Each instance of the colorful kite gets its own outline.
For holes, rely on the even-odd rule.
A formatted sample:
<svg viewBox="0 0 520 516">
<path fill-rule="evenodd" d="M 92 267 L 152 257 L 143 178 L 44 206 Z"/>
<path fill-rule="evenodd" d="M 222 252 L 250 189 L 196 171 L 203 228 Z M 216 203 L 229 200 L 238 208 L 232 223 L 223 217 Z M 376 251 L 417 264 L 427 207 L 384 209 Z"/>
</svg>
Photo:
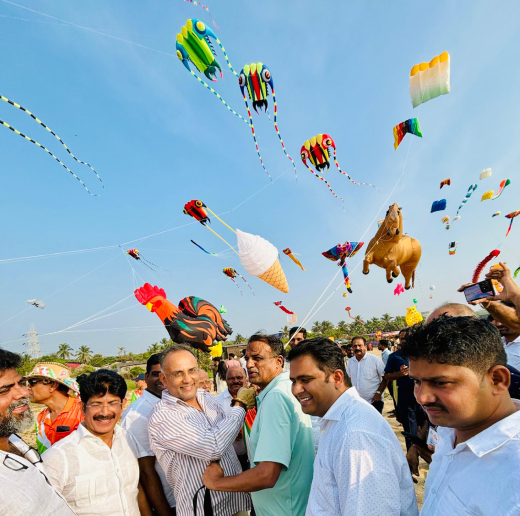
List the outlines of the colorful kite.
<svg viewBox="0 0 520 516">
<path fill-rule="evenodd" d="M 324 257 L 332 261 L 339 261 L 338 266 L 341 266 L 344 278 L 345 285 L 349 293 L 352 293 L 346 260 L 354 256 L 363 246 L 365 242 L 351 242 L 347 241 L 345 244 L 340 244 L 322 253 Z"/>
<path fill-rule="evenodd" d="M 274 304 L 280 308 L 283 312 L 287 314 L 287 321 L 289 324 L 293 324 L 297 322 L 297 317 L 294 313 L 283 306 L 281 301 L 274 302 Z"/>
<path fill-rule="evenodd" d="M 223 306 L 225 305 L 221 305 L 221 307 L 219 309 L 219 313 L 223 314 L 227 313 L 227 309 Z"/>
<path fill-rule="evenodd" d="M 409 93 L 414 108 L 421 104 L 426 102 L 441 95 L 450 93 L 450 57 L 449 53 L 445 52 L 440 55 L 435 57 L 428 63 L 423 63 L 414 66 L 411 70 L 409 79 L 410 85 Z"/>
<path fill-rule="evenodd" d="M 394 149 L 396 150 L 404 138 L 405 134 L 409 133 L 417 136 L 422 138 L 422 135 L 417 118 L 412 118 L 400 123 L 393 128 L 394 140 Z"/>
<path fill-rule="evenodd" d="M 105 188 L 103 183 L 100 177 L 92 166 L 86 162 L 82 161 L 75 157 L 61 138 L 30 111 L 17 103 L 1 95 L 0 94 L 0 99 L 26 113 L 41 126 L 44 128 L 58 140 L 74 160 L 79 163 L 89 167 L 94 173 L 102 184 L 103 188 Z M 4 126 L 20 136 L 34 144 L 49 154 L 53 158 L 73 176 L 76 178 L 90 195 L 97 196 L 97 194 L 92 194 L 80 178 L 73 172 L 59 159 L 45 147 L 28 136 L 22 133 L 4 121 L 0 120 L 0 124 Z"/>
<path fill-rule="evenodd" d="M 349 307 L 346 307 L 345 310 L 347 311 L 350 318 L 358 322 L 362 325 L 364 326 L 365 325 L 362 320 L 356 318 L 351 315 L 350 310 L 353 308 Z"/>
<path fill-rule="evenodd" d="M 435 201 L 432 203 L 431 212 L 432 213 L 439 211 L 442 211 L 446 209 L 446 199 L 440 199 L 442 200 Z"/>
<path fill-rule="evenodd" d="M 214 341 L 225 341 L 232 332 L 231 328 L 212 304 L 200 298 L 194 297 L 186 297 L 176 306 L 167 299 L 165 291 L 158 287 L 146 283 L 140 288 L 135 290 L 134 294 L 137 300 L 151 311 L 156 313 L 165 326 L 172 340 L 177 343 L 184 343 L 208 353 Z"/>
<path fill-rule="evenodd" d="M 494 191 L 492 190 L 484 192 L 484 193 L 481 198 L 481 202 L 486 200 L 491 199 L 494 193 Z"/>
<path fill-rule="evenodd" d="M 465 197 L 462 201 L 457 211 L 456 216 L 453 220 L 459 220 L 460 216 L 458 215 L 460 210 L 463 206 L 468 201 L 472 194 L 477 188 L 477 184 L 472 184 L 468 189 L 468 191 Z"/>
<path fill-rule="evenodd" d="M 450 186 L 451 184 L 451 180 L 452 179 L 448 178 L 442 181 L 441 181 L 440 185 L 440 189 L 444 188 L 442 187 L 447 185 Z"/>
<path fill-rule="evenodd" d="M 157 272 L 156 268 L 160 268 L 166 272 L 171 276 L 170 272 L 166 269 L 151 262 L 142 256 L 138 249 L 130 249 L 126 251 L 126 253 L 136 260 L 139 261 L 145 266 L 154 272 L 157 273 Z"/>
<path fill-rule="evenodd" d="M 506 238 L 508 236 L 511 229 L 514 218 L 520 215 L 520 211 L 515 211 L 510 213 L 505 216 L 507 218 L 511 221 L 507 232 L 506 234 Z"/>
<path fill-rule="evenodd" d="M 492 169 L 490 168 L 486 169 L 484 169 L 481 173 L 480 171 L 479 179 L 481 180 L 485 178 L 490 177 L 492 174 Z"/>
<path fill-rule="evenodd" d="M 344 298 L 348 297 L 348 293 L 347 292 L 343 292 L 343 297 L 346 297 Z"/>
<path fill-rule="evenodd" d="M 412 300 L 414 304 L 417 304 L 418 301 L 417 298 L 413 298 L 413 300 Z"/>
<path fill-rule="evenodd" d="M 405 292 L 405 291 L 404 287 L 402 283 L 399 283 L 394 290 L 394 295 L 398 295 L 399 296 L 400 294 Z"/>
<path fill-rule="evenodd" d="M 37 299 L 33 299 L 31 300 L 26 300 L 25 302 L 35 307 L 40 309 L 44 309 L 46 305 L 41 301 Z"/>
<path fill-rule="evenodd" d="M 336 157 L 336 146 L 334 140 L 327 134 L 320 134 L 305 142 L 301 149 L 301 160 L 311 173 L 326 183 L 333 195 L 343 200 L 343 199 L 335 194 L 330 185 L 325 179 L 311 169 L 307 163 L 309 159 L 318 173 L 323 170 L 330 168 L 330 160 L 331 154 L 338 169 L 344 176 L 345 174 L 353 184 L 360 185 L 375 186 L 367 183 L 358 183 L 352 180 L 352 178 L 340 168 L 339 164 Z M 331 152 L 331 146 L 333 149 L 333 155 Z"/>
<path fill-rule="evenodd" d="M 214 358 L 221 357 L 223 349 L 222 342 L 220 342 L 215 345 L 208 348 L 212 358 Z"/>
<path fill-rule="evenodd" d="M 219 30 L 219 28 L 212 16 L 209 10 L 209 7 L 200 3 L 195 0 L 184 0 L 189 3 L 190 3 L 195 6 L 199 6 L 208 13 L 212 20 L 212 22 L 216 29 Z"/>
<path fill-rule="evenodd" d="M 446 226 L 447 231 L 449 228 L 450 230 L 450 223 L 449 225 L 450 219 L 450 217 L 448 216 L 444 216 L 441 220 Z"/>
<path fill-rule="evenodd" d="M 304 271 L 306 270 L 302 265 L 300 261 L 296 258 L 289 248 L 287 248 L 283 250 L 284 255 L 285 254 Z"/>
<path fill-rule="evenodd" d="M 496 199 L 502 194 L 504 190 L 511 182 L 509 179 L 504 179 L 506 180 L 502 180 L 499 186 L 499 190 L 497 192 L 491 199 L 491 200 L 495 200 Z"/>
<path fill-rule="evenodd" d="M 405 317 L 405 320 L 408 326 L 412 326 L 415 324 L 419 323 L 424 320 L 423 319 L 422 315 L 417 310 L 416 306 L 414 304 L 412 307 L 408 307 L 407 309 L 407 313 Z"/>
<path fill-rule="evenodd" d="M 234 283 L 237 276 L 243 279 L 243 280 L 248 286 L 255 296 L 254 292 L 249 284 L 246 279 L 237 272 L 234 268 L 229 267 L 223 269 L 223 273 L 227 276 L 232 279 Z"/>
<path fill-rule="evenodd" d="M 192 243 L 198 247 L 207 254 L 214 256 L 216 256 L 216 253 L 211 253 L 207 251 L 195 242 L 192 240 L 190 240 Z"/>
<path fill-rule="evenodd" d="M 190 67 L 190 62 L 211 81 L 216 82 L 215 76 L 218 68 L 222 79 L 223 77 L 222 70 L 220 65 L 216 59 L 216 54 L 211 42 L 210 37 L 214 39 L 221 49 L 228 65 L 235 76 L 238 76 L 231 64 L 224 48 L 217 36 L 201 21 L 196 18 L 187 20 L 186 25 L 181 28 L 181 32 L 176 36 L 176 48 L 177 56 L 185 67 L 193 76 L 219 99 L 227 108 L 231 112 L 238 117 L 249 126 L 251 125 L 242 116 L 232 109 L 222 97 L 211 87 L 198 76 Z"/>
<path fill-rule="evenodd" d="M 514 276 L 512 277 L 517 278 L 518 275 L 520 271 L 520 267 L 519 267 L 515 270 L 514 275 Z"/>
<path fill-rule="evenodd" d="M 269 92 L 267 85 L 271 88 L 271 92 L 273 97 L 274 111 L 274 126 L 285 154 L 292 164 L 297 178 L 296 166 L 294 162 L 287 152 L 277 125 L 277 105 L 272 76 L 268 68 L 262 63 L 253 63 L 250 65 L 245 65 L 238 76 L 239 80 L 239 84 L 249 117 L 249 124 L 251 128 L 258 156 L 265 172 L 271 177 L 264 166 L 256 138 L 251 112 L 248 103 L 245 91 L 247 90 L 249 97 L 253 104 L 253 108 L 258 114 L 258 110 L 263 108 L 267 113 L 268 107 L 267 97 Z"/>
<path fill-rule="evenodd" d="M 501 211 L 499 211 L 495 212 L 492 216 L 493 217 L 499 216 L 501 213 Z"/>
<path fill-rule="evenodd" d="M 457 242 L 451 242 L 449 245 L 449 254 L 451 255 L 455 255 L 457 248 Z"/>
<path fill-rule="evenodd" d="M 473 274 L 472 281 L 474 283 L 478 283 L 480 275 L 483 269 L 489 261 L 496 257 L 500 254 L 500 250 L 493 250 L 487 257 L 478 264 Z"/>
</svg>

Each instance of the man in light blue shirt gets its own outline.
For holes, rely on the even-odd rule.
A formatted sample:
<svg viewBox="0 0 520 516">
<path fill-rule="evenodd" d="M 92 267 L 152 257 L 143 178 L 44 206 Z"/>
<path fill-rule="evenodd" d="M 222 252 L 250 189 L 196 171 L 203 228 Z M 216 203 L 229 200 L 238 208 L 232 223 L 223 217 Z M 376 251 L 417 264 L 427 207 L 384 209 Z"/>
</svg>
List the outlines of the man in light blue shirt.
<svg viewBox="0 0 520 516">
<path fill-rule="evenodd" d="M 251 492 L 254 508 L 257 516 L 305 516 L 312 481 L 314 454 L 313 438 L 310 417 L 302 412 L 300 403 L 291 395 L 291 382 L 288 374 L 283 372 L 285 350 L 281 341 L 276 337 L 270 335 L 258 334 L 250 338 L 246 352 L 249 380 L 261 389 L 257 399 L 257 414 L 250 434 L 252 466 L 250 470 L 235 476 L 224 477 L 219 464 L 211 464 L 204 474 L 203 481 L 208 488 L 219 491 Z"/>
<path fill-rule="evenodd" d="M 387 340 L 380 340 L 378 344 L 378 348 L 381 352 L 381 359 L 382 361 L 386 368 L 386 366 L 390 352 L 388 348 L 390 342 Z"/>
</svg>

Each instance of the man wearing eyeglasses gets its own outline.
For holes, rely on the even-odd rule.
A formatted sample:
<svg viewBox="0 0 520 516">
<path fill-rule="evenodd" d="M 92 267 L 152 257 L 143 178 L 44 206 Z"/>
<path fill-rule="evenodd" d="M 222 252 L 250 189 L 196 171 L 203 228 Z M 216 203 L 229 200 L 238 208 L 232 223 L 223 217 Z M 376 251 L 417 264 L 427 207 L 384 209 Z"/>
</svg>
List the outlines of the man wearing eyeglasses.
<svg viewBox="0 0 520 516">
<path fill-rule="evenodd" d="M 70 375 L 69 369 L 58 363 L 42 362 L 36 364 L 32 372 L 25 377 L 29 390 L 31 402 L 45 405 L 47 408 L 42 411 L 38 415 L 36 428 L 37 432 L 36 439 L 38 451 L 41 455 L 55 443 L 77 429 L 83 418 L 79 399 L 68 394 L 78 392 L 77 382 Z"/>
<path fill-rule="evenodd" d="M 168 483 L 172 486 L 177 504 L 177 516 L 194 516 L 194 498 L 197 502 L 196 516 L 207 514 L 204 507 L 211 504 L 214 516 L 245 516 L 250 509 L 250 497 L 248 493 L 230 493 L 213 491 L 206 495 L 202 481 L 202 474 L 211 461 L 220 461 L 221 466 L 227 475 L 236 475 L 242 471 L 232 444 L 244 421 L 246 410 L 254 406 L 254 398 L 253 389 L 242 388 L 238 393 L 235 406 L 226 414 L 218 401 L 204 390 L 199 388 L 199 370 L 196 358 L 190 349 L 182 346 L 172 346 L 164 351 L 160 359 L 161 367 L 160 381 L 167 387 L 162 394 L 162 398 L 152 409 L 148 425 L 151 448 L 165 473 Z"/>
<path fill-rule="evenodd" d="M 127 389 L 125 380 L 118 374 L 111 370 L 101 369 L 87 375 L 81 375 L 77 378 L 85 421 L 79 425 L 77 430 L 58 442 L 43 454 L 44 467 L 54 486 L 63 496 L 78 516 L 151 516 L 151 511 L 145 496 L 140 490 L 138 459 L 147 454 L 131 434 L 116 424 L 121 416 Z"/>
<path fill-rule="evenodd" d="M 0 513 L 11 516 L 25 516 L 29 515 L 50 516 L 74 516 L 73 512 L 62 497 L 53 489 L 41 467 L 41 460 L 37 451 L 29 447 L 13 434 L 25 432 L 34 426 L 34 417 L 29 407 L 29 392 L 24 382 L 15 369 L 21 365 L 21 357 L 14 353 L 0 349 Z M 20 449 L 10 442 L 10 437 L 21 445 Z"/>
</svg>

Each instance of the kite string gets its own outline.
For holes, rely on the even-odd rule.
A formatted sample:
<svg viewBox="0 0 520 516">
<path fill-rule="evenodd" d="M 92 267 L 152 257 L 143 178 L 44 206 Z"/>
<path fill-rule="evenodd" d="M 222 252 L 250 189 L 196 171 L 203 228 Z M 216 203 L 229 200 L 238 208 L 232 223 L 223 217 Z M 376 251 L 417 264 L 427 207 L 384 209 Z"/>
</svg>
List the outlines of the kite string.
<svg viewBox="0 0 520 516">
<path fill-rule="evenodd" d="M 207 207 L 206 207 L 209 212 L 214 216 L 229 229 L 234 233 L 236 234 L 236 231 L 232 228 L 219 217 L 213 211 Z"/>
<path fill-rule="evenodd" d="M 236 250 L 225 240 L 212 229 L 209 226 L 205 225 L 204 226 L 219 238 L 229 246 L 234 252 L 237 256 L 239 256 Z"/>
</svg>

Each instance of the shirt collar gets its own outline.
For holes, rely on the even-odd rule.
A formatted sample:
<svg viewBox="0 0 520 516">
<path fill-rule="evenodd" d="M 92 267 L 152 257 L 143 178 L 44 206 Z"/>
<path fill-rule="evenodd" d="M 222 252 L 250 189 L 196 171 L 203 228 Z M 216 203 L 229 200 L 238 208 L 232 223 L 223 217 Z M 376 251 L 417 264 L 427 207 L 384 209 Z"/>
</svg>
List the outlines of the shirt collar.
<svg viewBox="0 0 520 516">
<path fill-rule="evenodd" d="M 463 450 L 467 446 L 477 457 L 481 457 L 486 454 L 497 449 L 511 439 L 519 434 L 520 422 L 520 400 L 512 399 L 516 409 L 516 412 L 496 423 L 465 442 L 458 444 L 452 452 L 457 453 Z M 455 436 L 455 430 L 451 429 L 443 428 L 443 433 L 449 441 L 449 447 L 452 448 L 452 444 Z"/>
<path fill-rule="evenodd" d="M 79 442 L 85 438 L 90 439 L 94 439 L 104 443 L 101 438 L 95 435 L 88 430 L 85 425 L 85 420 L 79 424 L 77 430 L 79 438 Z M 119 438 L 120 434 L 121 434 L 122 430 L 119 424 L 116 424 L 114 428 L 113 441 Z"/>
<path fill-rule="evenodd" d="M 163 392 L 161 400 L 167 404 L 171 406 L 176 406 L 179 402 L 188 407 L 190 407 L 196 410 L 195 407 L 184 402 L 178 398 L 170 394 L 166 388 Z M 203 411 L 205 411 L 206 403 L 205 394 L 207 394 L 204 389 L 197 389 L 197 398 L 200 405 Z"/>
<path fill-rule="evenodd" d="M 269 391 L 276 387 L 281 381 L 285 380 L 289 380 L 289 373 L 283 373 L 283 372 L 277 376 L 272 380 L 271 381 L 257 397 L 257 403 L 261 403 Z"/>
<path fill-rule="evenodd" d="M 505 338 L 506 337 L 502 337 L 503 342 L 505 346 L 507 346 L 514 343 L 519 343 L 520 341 L 520 336 L 517 337 L 517 338 L 512 341 L 508 343 L 507 342 Z"/>
<path fill-rule="evenodd" d="M 229 389 L 225 389 L 227 390 L 223 391 L 222 396 L 224 398 L 232 398 L 231 394 L 229 393 Z"/>
<path fill-rule="evenodd" d="M 359 400 L 360 397 L 355 387 L 350 387 L 336 400 L 323 417 L 322 421 L 330 420 L 333 421 L 339 421 L 341 417 L 344 412 L 355 400 Z"/>
</svg>

